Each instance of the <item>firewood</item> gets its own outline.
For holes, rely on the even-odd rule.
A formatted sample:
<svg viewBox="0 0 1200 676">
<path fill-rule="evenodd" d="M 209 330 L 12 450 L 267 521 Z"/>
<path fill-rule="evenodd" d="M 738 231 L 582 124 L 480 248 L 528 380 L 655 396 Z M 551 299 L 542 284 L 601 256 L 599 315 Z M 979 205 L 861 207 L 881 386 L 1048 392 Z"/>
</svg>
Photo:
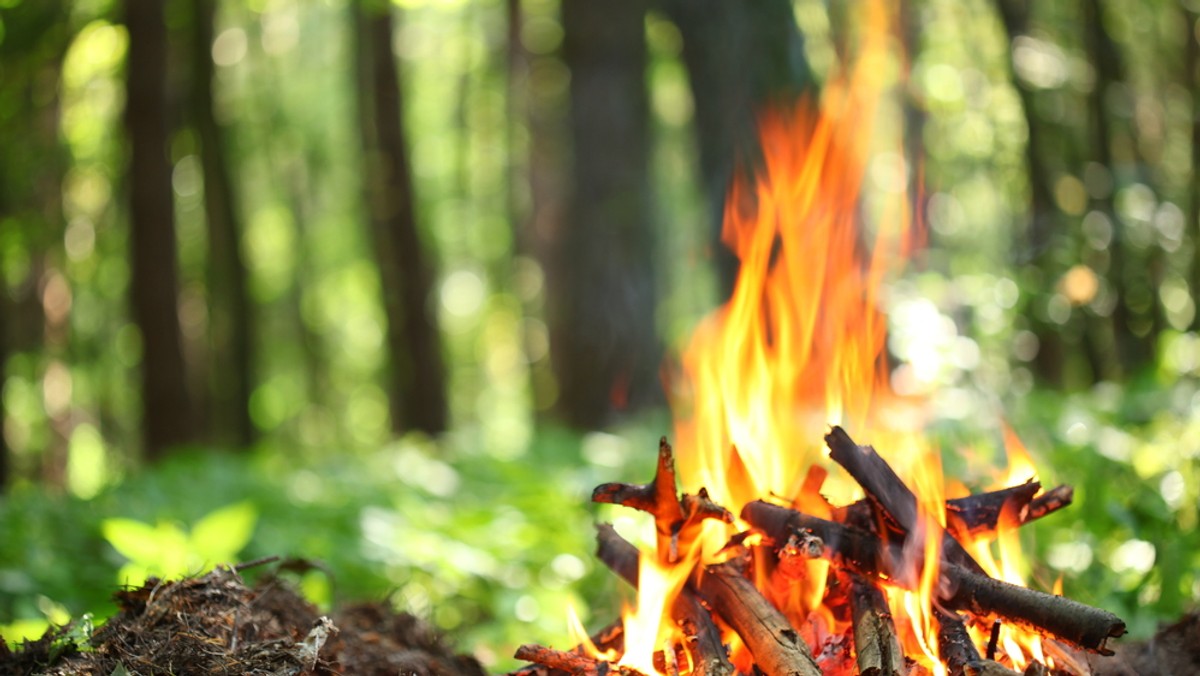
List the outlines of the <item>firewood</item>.
<svg viewBox="0 0 1200 676">
<path fill-rule="evenodd" d="M 830 457 L 847 471 L 864 490 L 875 506 L 888 517 L 892 526 L 905 533 L 912 533 L 919 520 L 916 497 L 890 466 L 872 447 L 859 445 L 840 427 L 834 426 L 824 438 L 831 452 Z M 965 567 L 978 574 L 985 574 L 982 568 L 949 532 L 943 532 L 942 545 L 943 557 Z"/>
<path fill-rule="evenodd" d="M 1073 500 L 1073 487 L 1066 485 L 1061 485 L 1034 498 L 1026 509 L 1019 512 L 1019 521 L 1022 525 L 1030 521 L 1041 518 L 1071 504 Z"/>
<path fill-rule="evenodd" d="M 514 655 L 516 659 L 533 662 L 555 670 L 576 676 L 602 676 L 606 674 L 622 674 L 633 676 L 640 673 L 635 670 L 612 666 L 593 657 L 570 651 L 557 650 L 536 644 L 524 644 L 518 648 Z"/>
<path fill-rule="evenodd" d="M 882 593 L 875 584 L 858 574 L 850 573 L 848 577 L 850 582 L 850 595 L 853 623 L 854 642 L 860 676 L 902 676 L 907 673 L 904 662 L 904 657 L 890 612 Z"/>
<path fill-rule="evenodd" d="M 1023 525 L 1048 515 L 1070 504 L 1073 497 L 1073 487 L 1066 485 L 1060 485 L 1040 495 L 1035 495 L 1042 486 L 1038 481 L 1032 481 L 1002 489 L 946 500 L 947 525 L 958 538 L 967 534 L 976 537 L 985 536 L 996 529 L 1002 511 L 1008 509 L 1016 513 L 1017 525 Z M 878 532 L 873 506 L 868 498 L 864 498 L 847 505 L 835 508 L 832 513 L 832 520 L 849 526 Z"/>
<path fill-rule="evenodd" d="M 1041 488 L 1041 483 L 1031 479 L 1024 483 L 998 490 L 947 500 L 946 505 L 947 526 L 956 537 L 977 536 L 995 530 L 1000 521 L 1001 514 L 1006 512 L 1018 515 L 1027 512 L 1027 507 Z"/>
<path fill-rule="evenodd" d="M 758 669 L 767 676 L 820 676 L 822 672 L 814 659 L 808 646 L 780 611 L 776 609 L 740 571 L 729 562 L 707 567 L 693 582 L 700 594 L 720 617 L 740 636 L 753 656 Z"/>
<path fill-rule="evenodd" d="M 599 651 L 615 650 L 618 654 L 623 650 L 624 642 L 623 621 L 619 619 L 606 625 L 589 636 L 591 642 Z M 570 672 L 535 662 L 508 673 L 506 676 L 566 676 Z M 588 650 L 583 643 L 572 648 L 569 652 L 582 656 L 590 656 Z"/>
<path fill-rule="evenodd" d="M 960 616 L 954 613 L 935 608 L 934 613 L 939 625 L 938 637 L 939 653 L 951 676 L 1020 676 L 1018 672 L 1012 670 L 992 660 L 981 658 L 970 637 Z"/>
<path fill-rule="evenodd" d="M 957 610 L 969 610 L 979 615 L 998 615 L 1027 626 L 1047 632 L 1074 645 L 1102 654 L 1112 654 L 1106 646 L 1107 639 L 1123 636 L 1126 630 L 1125 623 L 1112 613 L 1086 605 L 1075 600 L 1015 585 L 983 575 L 978 575 L 951 563 L 943 561 L 941 573 L 944 583 L 939 595 L 947 604 Z"/>
<path fill-rule="evenodd" d="M 1074 645 L 1103 654 L 1110 653 L 1105 644 L 1108 638 L 1125 634 L 1125 623 L 1113 614 L 1066 598 L 996 580 L 943 560 L 940 567 L 939 598 L 953 610 L 969 610 L 980 615 L 997 615 L 1054 635 Z M 905 582 L 894 570 L 897 559 L 894 545 L 882 543 L 877 536 L 762 501 L 756 501 L 743 508 L 742 518 L 777 542 L 786 542 L 793 532 L 809 532 L 821 538 L 828 550 L 826 556 L 837 566 L 869 576 L 887 576 L 894 584 Z"/>
<path fill-rule="evenodd" d="M 700 522 L 712 517 L 732 524 L 732 514 L 710 500 L 706 490 L 702 488 L 696 496 L 684 495 L 681 500 L 676 491 L 676 474 L 672 449 L 666 438 L 661 437 L 657 466 L 653 480 L 647 484 L 606 483 L 594 488 L 592 502 L 623 505 L 649 513 L 654 517 L 656 528 L 656 544 L 659 558 L 669 563 L 675 563 L 691 546 Z"/>
<path fill-rule="evenodd" d="M 735 673 L 721 641 L 720 634 L 709 615 L 691 590 L 682 589 L 673 602 L 670 615 L 679 622 L 684 635 L 688 638 L 689 650 L 693 652 L 694 672 L 697 676 L 729 676 Z M 638 549 L 619 535 L 610 524 L 599 524 L 597 528 L 597 556 L 614 572 L 636 588 L 638 581 Z"/>
</svg>

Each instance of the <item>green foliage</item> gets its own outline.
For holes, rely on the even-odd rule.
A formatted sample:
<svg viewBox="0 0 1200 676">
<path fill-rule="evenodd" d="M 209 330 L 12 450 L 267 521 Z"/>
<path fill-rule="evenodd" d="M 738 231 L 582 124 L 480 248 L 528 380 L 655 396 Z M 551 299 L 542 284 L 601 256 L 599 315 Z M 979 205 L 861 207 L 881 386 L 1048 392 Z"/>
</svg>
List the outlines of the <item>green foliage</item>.
<svg viewBox="0 0 1200 676">
<path fill-rule="evenodd" d="M 218 509 L 198 520 L 188 532 L 176 524 L 160 521 L 155 526 L 128 518 L 107 518 L 100 525 L 104 537 L 118 552 L 129 560 L 117 574 L 123 585 L 138 586 L 149 576 L 168 578 L 202 574 L 220 563 L 232 563 L 236 554 L 246 546 L 252 537 L 257 516 L 256 508 L 249 502 L 242 502 Z"/>
</svg>

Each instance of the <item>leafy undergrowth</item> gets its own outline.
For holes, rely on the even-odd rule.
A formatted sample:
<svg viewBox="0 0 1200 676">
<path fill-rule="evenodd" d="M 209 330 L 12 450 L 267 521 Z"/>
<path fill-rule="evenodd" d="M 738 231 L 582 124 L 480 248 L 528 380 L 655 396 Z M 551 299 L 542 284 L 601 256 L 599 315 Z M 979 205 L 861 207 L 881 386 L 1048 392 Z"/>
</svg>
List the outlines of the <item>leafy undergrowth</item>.
<svg viewBox="0 0 1200 676">
<path fill-rule="evenodd" d="M 210 558 L 223 542 L 235 541 L 249 514 L 254 533 L 235 558 L 240 562 L 273 555 L 313 562 L 297 581 L 306 596 L 324 610 L 353 600 L 378 599 L 429 621 L 475 652 L 486 666 L 510 665 L 513 646 L 537 638 L 565 636 L 566 606 L 572 604 L 584 611 L 592 604 L 614 614 L 619 598 L 614 581 L 593 559 L 595 511 L 588 501 L 593 485 L 611 478 L 616 463 L 632 474 L 652 466 L 654 453 L 629 454 L 630 441 L 606 435 L 586 437 L 548 431 L 520 456 L 502 459 L 447 445 L 408 439 L 371 454 L 328 455 L 307 461 L 280 450 L 264 450 L 248 455 L 198 451 L 182 454 L 87 501 L 20 490 L 0 502 L 0 631 L 8 641 L 39 636 L 46 627 L 90 612 L 100 621 L 115 610 L 108 595 L 117 585 L 136 586 L 144 575 L 196 574 L 228 561 Z M 204 535 L 216 525 L 219 536 Z"/>
</svg>

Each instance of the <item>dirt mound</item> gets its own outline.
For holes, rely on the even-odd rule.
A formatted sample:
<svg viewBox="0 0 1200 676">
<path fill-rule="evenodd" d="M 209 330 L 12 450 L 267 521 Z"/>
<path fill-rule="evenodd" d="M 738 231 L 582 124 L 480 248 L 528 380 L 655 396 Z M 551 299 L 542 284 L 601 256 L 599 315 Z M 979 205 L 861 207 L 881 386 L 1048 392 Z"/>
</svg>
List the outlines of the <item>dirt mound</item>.
<svg viewBox="0 0 1200 676">
<path fill-rule="evenodd" d="M 87 638 L 80 627 L 56 628 L 12 651 L 0 640 L 0 676 L 91 674 L 102 676 L 186 674 L 300 676 L 397 674 L 483 676 L 483 668 L 471 657 L 454 654 L 436 631 L 415 617 L 375 603 L 351 606 L 324 618 L 286 583 L 270 576 L 249 588 L 236 571 L 226 567 L 196 578 L 173 581 L 148 580 L 141 588 L 116 593 L 119 612 Z"/>
</svg>

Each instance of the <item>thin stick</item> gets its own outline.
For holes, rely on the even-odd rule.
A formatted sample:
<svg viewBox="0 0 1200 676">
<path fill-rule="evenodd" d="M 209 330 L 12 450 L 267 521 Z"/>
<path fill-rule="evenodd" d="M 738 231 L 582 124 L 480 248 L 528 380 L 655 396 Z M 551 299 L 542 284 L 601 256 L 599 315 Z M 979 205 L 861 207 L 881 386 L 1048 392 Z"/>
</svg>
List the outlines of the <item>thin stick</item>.
<svg viewBox="0 0 1200 676">
<path fill-rule="evenodd" d="M 840 427 L 834 426 L 824 438 L 831 452 L 830 457 L 847 471 L 864 490 L 877 507 L 888 516 L 894 527 L 905 533 L 912 533 L 918 524 L 918 513 L 916 497 L 890 466 L 872 447 L 859 445 Z M 978 574 L 984 574 L 983 569 L 948 532 L 943 532 L 942 550 L 944 558 L 959 564 Z"/>
<path fill-rule="evenodd" d="M 672 616 L 678 620 L 685 635 L 689 637 L 689 647 L 695 661 L 694 672 L 698 676 L 729 676 L 735 673 L 735 669 L 729 661 L 718 631 L 710 617 L 690 590 L 682 589 L 672 604 Z M 597 528 L 597 556 L 612 570 L 634 587 L 638 585 L 638 549 L 620 536 L 610 524 L 599 524 Z"/>
</svg>

